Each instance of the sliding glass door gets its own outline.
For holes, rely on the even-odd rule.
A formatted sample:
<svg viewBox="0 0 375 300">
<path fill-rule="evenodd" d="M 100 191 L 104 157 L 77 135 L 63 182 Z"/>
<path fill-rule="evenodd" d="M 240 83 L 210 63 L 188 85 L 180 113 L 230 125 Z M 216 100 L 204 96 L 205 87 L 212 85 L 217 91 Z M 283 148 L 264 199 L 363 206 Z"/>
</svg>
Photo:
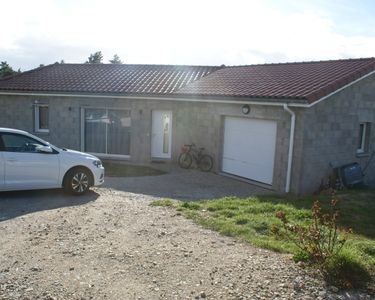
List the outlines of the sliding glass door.
<svg viewBox="0 0 375 300">
<path fill-rule="evenodd" d="M 130 155 L 130 143 L 131 123 L 130 110 L 99 109 L 86 108 L 84 112 L 84 146 L 86 152 L 106 154 L 125 155 Z"/>
</svg>

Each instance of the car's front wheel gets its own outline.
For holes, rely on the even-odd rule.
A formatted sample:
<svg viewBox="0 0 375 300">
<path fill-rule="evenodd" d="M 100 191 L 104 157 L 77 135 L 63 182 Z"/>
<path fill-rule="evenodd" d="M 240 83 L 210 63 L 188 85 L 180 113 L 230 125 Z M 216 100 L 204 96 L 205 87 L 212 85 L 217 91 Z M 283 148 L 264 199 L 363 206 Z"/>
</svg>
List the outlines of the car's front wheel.
<svg viewBox="0 0 375 300">
<path fill-rule="evenodd" d="M 80 195 L 84 194 L 89 190 L 90 186 L 90 175 L 89 171 L 83 168 L 76 168 L 71 170 L 67 173 L 66 178 L 64 184 L 64 189 L 69 193 L 76 195 Z"/>
</svg>

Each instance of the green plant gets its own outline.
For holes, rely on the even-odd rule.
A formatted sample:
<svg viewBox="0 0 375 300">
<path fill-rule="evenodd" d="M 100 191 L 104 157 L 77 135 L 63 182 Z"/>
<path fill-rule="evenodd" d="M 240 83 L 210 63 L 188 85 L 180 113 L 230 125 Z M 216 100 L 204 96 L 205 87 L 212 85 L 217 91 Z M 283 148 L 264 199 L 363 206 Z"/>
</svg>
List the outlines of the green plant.
<svg viewBox="0 0 375 300">
<path fill-rule="evenodd" d="M 371 276 L 364 265 L 347 249 L 342 249 L 344 250 L 327 260 L 325 264 L 325 271 L 326 279 L 330 282 L 338 286 L 345 288 L 361 287 L 367 282 L 371 281 Z"/>
<path fill-rule="evenodd" d="M 275 226 L 271 229 L 276 233 L 293 242 L 300 250 L 308 255 L 311 261 L 323 266 L 326 260 L 340 252 L 347 238 L 345 234 L 339 234 L 350 232 L 350 229 L 344 231 L 339 229 L 337 225 L 339 214 L 337 207 L 338 200 L 333 196 L 332 197 L 328 212 L 324 213 L 318 200 L 314 201 L 312 208 L 312 222 L 308 225 L 294 224 L 290 224 L 284 212 L 280 211 L 276 213 L 276 217 L 280 219 L 283 225 L 283 231 L 278 230 Z"/>
<path fill-rule="evenodd" d="M 173 201 L 173 207 L 178 215 L 184 216 L 205 227 L 250 243 L 256 246 L 273 250 L 279 252 L 293 253 L 295 261 L 302 261 L 308 264 L 310 260 L 308 254 L 303 252 L 291 241 L 279 235 L 275 235 L 274 230 L 283 231 L 282 222 L 274 215 L 279 211 L 285 212 L 290 223 L 307 226 L 312 223 L 312 215 L 311 208 L 314 198 L 320 201 L 323 210 L 328 210 L 331 198 L 330 194 L 300 197 L 270 194 L 268 195 L 256 196 L 242 199 L 230 196 L 218 199 L 196 201 L 192 206 L 183 202 Z M 335 274 L 330 278 L 338 278 L 337 281 L 346 282 L 336 274 L 347 276 L 354 275 L 350 279 L 356 287 L 356 283 L 367 285 L 368 273 L 373 280 L 375 276 L 375 220 L 374 216 L 375 212 L 375 190 L 367 189 L 365 190 L 347 190 L 338 194 L 340 198 L 340 216 L 338 225 L 340 228 L 349 227 L 353 229 L 353 234 L 346 235 L 347 239 L 342 249 L 336 257 L 346 255 L 345 259 L 327 261 L 327 274 Z M 363 280 L 356 280 L 358 274 L 362 274 Z M 352 265 L 351 269 L 344 266 Z M 342 270 L 353 270 L 347 272 Z M 348 283 L 342 286 L 349 286 Z M 373 286 L 372 281 L 369 286 Z"/>
<path fill-rule="evenodd" d="M 302 261 L 309 262 L 318 267 L 328 281 L 333 282 L 343 287 L 351 287 L 359 284 L 358 278 L 368 278 L 366 269 L 358 262 L 349 255 L 343 255 L 341 252 L 347 239 L 349 233 L 351 233 L 351 229 L 339 229 L 338 225 L 339 213 L 337 206 L 338 200 L 333 193 L 328 210 L 324 212 L 319 201 L 314 201 L 311 211 L 311 221 L 309 225 L 291 224 L 288 220 L 285 213 L 281 211 L 276 213 L 276 217 L 282 221 L 282 229 L 274 225 L 271 230 L 278 236 L 293 242 L 300 249 L 294 256 L 294 261 Z"/>
<path fill-rule="evenodd" d="M 162 199 L 158 200 L 155 200 L 149 204 L 152 206 L 157 206 L 168 207 L 172 207 L 174 206 L 174 202 L 172 200 L 168 199 Z"/>
</svg>

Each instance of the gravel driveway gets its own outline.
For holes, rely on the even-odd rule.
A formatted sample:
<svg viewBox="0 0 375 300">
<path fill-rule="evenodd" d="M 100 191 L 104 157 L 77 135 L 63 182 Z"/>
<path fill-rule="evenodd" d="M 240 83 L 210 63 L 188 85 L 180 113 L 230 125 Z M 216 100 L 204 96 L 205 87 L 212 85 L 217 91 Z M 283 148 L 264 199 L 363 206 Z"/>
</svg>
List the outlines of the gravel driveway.
<svg viewBox="0 0 375 300">
<path fill-rule="evenodd" d="M 230 179 L 214 177 L 220 182 L 220 188 L 212 188 L 207 176 L 200 177 L 201 173 L 193 171 L 190 175 L 184 177 L 188 182 L 177 183 L 178 175 L 165 175 L 152 178 L 109 178 L 105 187 L 95 189 L 83 197 L 66 196 L 60 190 L 7 193 L 0 194 L 0 299 L 238 299 L 370 299 L 369 295 L 358 293 L 338 295 L 335 287 L 325 287 L 319 277 L 295 265 L 289 256 L 253 247 L 204 229 L 179 215 L 172 209 L 148 206 L 156 196 L 183 199 L 196 199 L 201 191 L 205 198 L 220 196 L 227 188 L 230 192 L 249 192 L 253 187 L 246 185 L 242 191 L 235 188 L 245 183 L 235 183 Z M 178 187 L 167 193 L 173 177 Z M 185 184 L 190 181 L 191 194 Z"/>
<path fill-rule="evenodd" d="M 218 198 L 230 195 L 241 197 L 245 197 L 256 194 L 272 193 L 270 190 L 227 177 L 218 175 L 211 173 L 202 172 L 192 169 L 186 170 L 172 164 L 152 164 L 149 166 L 168 172 L 167 174 L 159 176 L 137 177 L 125 179 L 112 177 L 106 179 L 105 186 L 128 192 L 152 196 L 152 197 L 167 198 L 186 201 L 192 201 L 197 200 Z"/>
</svg>

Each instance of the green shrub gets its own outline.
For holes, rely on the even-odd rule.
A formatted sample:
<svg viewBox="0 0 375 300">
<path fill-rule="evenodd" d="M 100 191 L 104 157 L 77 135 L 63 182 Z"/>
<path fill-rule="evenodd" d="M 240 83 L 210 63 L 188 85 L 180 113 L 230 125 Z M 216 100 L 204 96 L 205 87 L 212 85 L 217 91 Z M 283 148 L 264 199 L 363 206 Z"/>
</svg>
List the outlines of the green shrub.
<svg viewBox="0 0 375 300">
<path fill-rule="evenodd" d="M 173 207 L 174 205 L 173 201 L 168 199 L 164 199 L 160 200 L 156 200 L 150 203 L 152 204 L 149 205 L 154 206 L 158 206 L 169 207 Z"/>
<path fill-rule="evenodd" d="M 319 201 L 315 201 L 312 207 L 311 219 L 309 225 L 293 224 L 289 222 L 285 213 L 281 211 L 277 212 L 276 217 L 280 219 L 282 223 L 281 227 L 274 225 L 271 229 L 275 235 L 293 242 L 297 246 L 299 250 L 293 257 L 296 262 L 301 261 L 308 262 L 318 268 L 326 279 L 328 281 L 342 287 L 346 288 L 357 287 L 360 283 L 364 283 L 371 279 L 365 267 L 352 255 L 350 251 L 342 251 L 348 235 L 351 231 L 350 229 L 344 230 L 338 228 L 339 211 L 337 208 L 338 201 L 333 194 L 327 212 L 323 212 L 322 208 Z"/>
<path fill-rule="evenodd" d="M 364 265 L 353 255 L 352 256 L 351 252 L 344 249 L 343 251 L 333 256 L 325 262 L 324 275 L 327 281 L 331 284 L 346 288 L 357 288 L 362 287 L 371 280 L 371 276 Z"/>
<path fill-rule="evenodd" d="M 181 205 L 184 209 L 185 208 L 193 210 L 199 210 L 200 208 L 200 207 L 199 203 L 193 202 L 185 202 Z"/>
</svg>

